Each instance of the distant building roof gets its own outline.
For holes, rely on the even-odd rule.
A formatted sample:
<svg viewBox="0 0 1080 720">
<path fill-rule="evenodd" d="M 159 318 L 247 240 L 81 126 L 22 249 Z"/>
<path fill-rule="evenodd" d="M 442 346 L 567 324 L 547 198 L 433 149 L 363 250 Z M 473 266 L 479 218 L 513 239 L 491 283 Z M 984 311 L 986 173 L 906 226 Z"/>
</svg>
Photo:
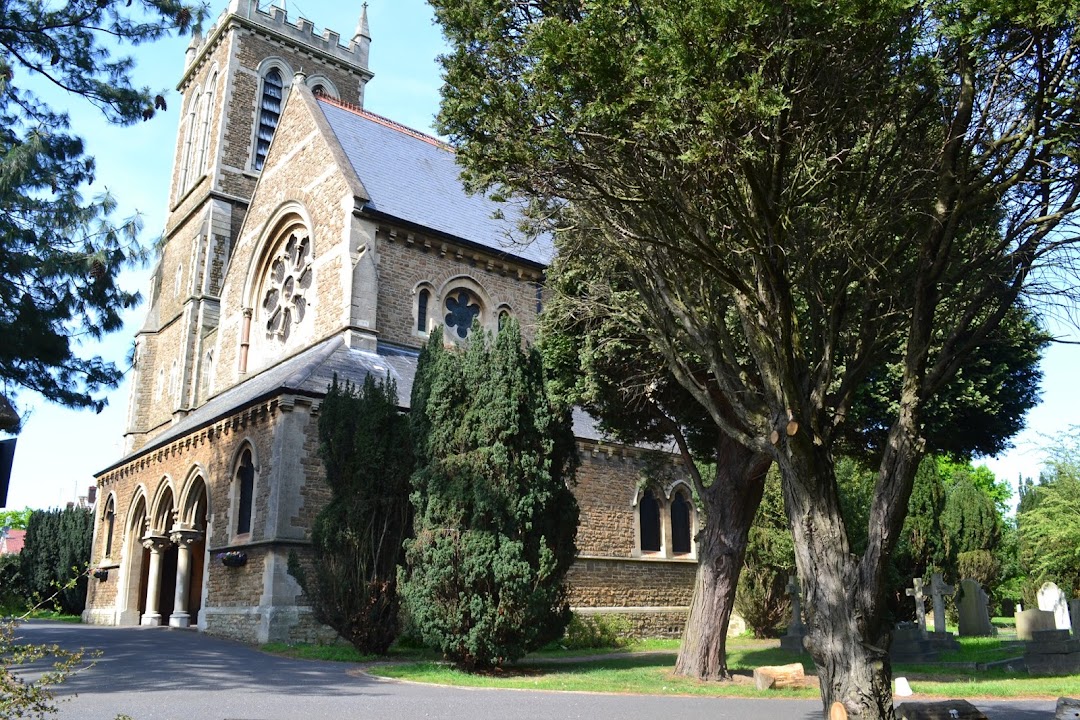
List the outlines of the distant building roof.
<svg viewBox="0 0 1080 720">
<path fill-rule="evenodd" d="M 24 548 L 26 531 L 21 529 L 9 529 L 0 536 L 0 555 L 13 554 L 17 554 Z"/>
<path fill-rule="evenodd" d="M 524 244 L 516 222 L 521 218 L 521 205 L 513 202 L 496 202 L 481 194 L 469 195 L 463 186 L 453 150 L 439 140 L 372 113 L 320 96 L 317 100 L 331 128 L 360 180 L 370 195 L 366 209 L 542 266 L 550 264 L 554 252 L 549 236 Z"/>
</svg>

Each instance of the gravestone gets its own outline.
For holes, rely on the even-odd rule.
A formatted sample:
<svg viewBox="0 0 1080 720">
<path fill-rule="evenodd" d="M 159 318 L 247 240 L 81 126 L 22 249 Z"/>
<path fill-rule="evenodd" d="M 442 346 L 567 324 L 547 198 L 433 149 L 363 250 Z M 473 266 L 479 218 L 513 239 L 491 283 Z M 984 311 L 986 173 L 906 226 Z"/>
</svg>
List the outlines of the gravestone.
<svg viewBox="0 0 1080 720">
<path fill-rule="evenodd" d="M 1032 641 L 1034 632 L 1039 631 L 1056 629 L 1053 613 L 1042 610 L 1027 610 L 1015 613 L 1017 639 L 1023 641 Z"/>
<path fill-rule="evenodd" d="M 1070 675 L 1080 673 L 1080 640 L 1070 638 L 1068 630 L 1054 629 L 1055 630 L 1034 631 L 1032 640 L 1026 644 L 1024 658 L 1030 675 Z"/>
<path fill-rule="evenodd" d="M 1069 600 L 1069 606 L 1070 618 L 1074 637 L 1080 637 L 1080 598 Z"/>
<path fill-rule="evenodd" d="M 959 633 L 960 637 L 985 636 L 990 636 L 995 634 L 988 612 L 988 599 L 986 594 L 974 579 L 965 579 L 961 581 L 958 603 L 959 624 Z"/>
<path fill-rule="evenodd" d="M 914 623 L 903 622 L 896 625 L 893 630 L 890 648 L 890 659 L 894 662 L 916 663 L 921 662 L 932 662 L 937 660 L 938 652 L 934 644 L 929 638 L 927 633 Z"/>
<path fill-rule="evenodd" d="M 912 582 L 914 587 L 905 589 L 906 595 L 914 598 L 917 624 L 924 636 L 927 630 L 925 607 L 925 596 L 923 590 L 924 583 L 922 578 L 914 578 Z"/>
<path fill-rule="evenodd" d="M 935 634 L 942 633 L 946 633 L 946 622 L 944 602 L 944 597 L 953 593 L 955 589 L 953 586 L 945 583 L 940 573 L 933 573 L 931 581 L 931 591 L 934 615 L 934 630 Z"/>
<path fill-rule="evenodd" d="M 800 587 L 797 576 L 791 575 L 786 589 L 791 599 L 792 617 L 785 635 L 781 639 L 781 648 L 793 652 L 804 652 L 805 628 L 801 620 Z"/>
<path fill-rule="evenodd" d="M 1072 626 L 1070 621 L 1068 600 L 1064 592 L 1054 582 L 1048 582 L 1043 584 L 1037 593 L 1037 598 L 1039 609 L 1052 612 L 1055 619 L 1055 625 L 1057 629 L 1070 630 Z"/>
</svg>

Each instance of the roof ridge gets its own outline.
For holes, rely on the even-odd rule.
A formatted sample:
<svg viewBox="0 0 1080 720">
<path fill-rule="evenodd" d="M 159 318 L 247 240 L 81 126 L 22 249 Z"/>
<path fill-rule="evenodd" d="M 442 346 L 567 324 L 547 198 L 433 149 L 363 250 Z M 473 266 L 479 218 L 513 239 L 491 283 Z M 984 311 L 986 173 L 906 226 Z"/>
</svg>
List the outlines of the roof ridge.
<svg viewBox="0 0 1080 720">
<path fill-rule="evenodd" d="M 384 126 L 453 153 L 455 152 L 453 147 L 437 138 L 409 127 L 403 124 L 367 110 L 359 106 L 351 104 L 324 94 L 316 95 L 318 101 L 324 102 L 366 118 Z"/>
</svg>

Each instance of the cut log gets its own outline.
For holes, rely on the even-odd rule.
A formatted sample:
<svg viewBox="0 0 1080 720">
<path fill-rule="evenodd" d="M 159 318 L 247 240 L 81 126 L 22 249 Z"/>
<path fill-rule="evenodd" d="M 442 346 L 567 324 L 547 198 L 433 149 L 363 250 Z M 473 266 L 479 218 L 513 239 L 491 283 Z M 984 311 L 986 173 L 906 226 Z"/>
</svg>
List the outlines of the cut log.
<svg viewBox="0 0 1080 720">
<path fill-rule="evenodd" d="M 987 720 L 987 716 L 966 700 L 949 700 L 937 702 L 909 702 L 901 704 L 896 707 L 896 717 L 900 720 Z"/>
<path fill-rule="evenodd" d="M 828 720 L 848 720 L 848 714 L 843 704 L 837 701 L 833 703 L 830 709 Z"/>
<path fill-rule="evenodd" d="M 800 687 L 805 676 L 804 669 L 800 662 L 781 666 L 764 666 L 756 668 L 753 674 L 755 686 L 758 690 L 775 689 L 790 687 Z"/>
</svg>

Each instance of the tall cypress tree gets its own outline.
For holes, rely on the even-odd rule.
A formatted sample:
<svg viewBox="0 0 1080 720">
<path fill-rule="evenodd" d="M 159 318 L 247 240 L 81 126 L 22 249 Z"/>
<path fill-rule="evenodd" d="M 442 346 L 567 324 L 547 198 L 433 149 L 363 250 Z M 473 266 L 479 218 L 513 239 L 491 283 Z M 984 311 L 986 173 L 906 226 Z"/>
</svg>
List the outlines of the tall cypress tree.
<svg viewBox="0 0 1080 720">
<path fill-rule="evenodd" d="M 408 499 L 413 460 L 408 418 L 399 411 L 394 380 L 377 381 L 369 374 L 358 389 L 349 383 L 339 385 L 336 378 L 321 406 L 319 419 L 320 455 L 324 462 L 331 499 L 315 519 L 312 534 L 314 557 L 310 568 L 302 567 L 296 554 L 290 557 L 290 570 L 310 598 L 317 619 L 335 629 L 361 651 L 384 654 L 397 635 L 399 603 L 396 586 L 397 567 L 402 555 L 402 543 L 411 530 L 411 510 Z"/>
<path fill-rule="evenodd" d="M 401 590 L 412 619 L 425 640 L 464 668 L 487 667 L 517 658 L 560 636 L 569 618 L 564 577 L 574 557 L 578 509 L 569 487 L 577 462 L 568 408 L 559 410 L 547 396 L 539 353 L 523 346 L 519 327 L 511 320 L 493 341 L 477 330 L 465 354 L 445 349 L 440 333 L 435 333 L 422 354 L 413 389 L 412 414 L 418 465 L 412 479 L 412 501 L 415 511 L 415 539 L 407 542 L 407 578 Z"/>
<path fill-rule="evenodd" d="M 93 526 L 93 514 L 88 508 L 74 508 L 33 511 L 28 521 L 24 548 L 21 554 L 22 574 L 30 593 L 43 600 L 56 594 L 55 603 L 63 613 L 80 615 L 85 606 L 87 582 L 85 572 L 90 560 Z"/>
</svg>

